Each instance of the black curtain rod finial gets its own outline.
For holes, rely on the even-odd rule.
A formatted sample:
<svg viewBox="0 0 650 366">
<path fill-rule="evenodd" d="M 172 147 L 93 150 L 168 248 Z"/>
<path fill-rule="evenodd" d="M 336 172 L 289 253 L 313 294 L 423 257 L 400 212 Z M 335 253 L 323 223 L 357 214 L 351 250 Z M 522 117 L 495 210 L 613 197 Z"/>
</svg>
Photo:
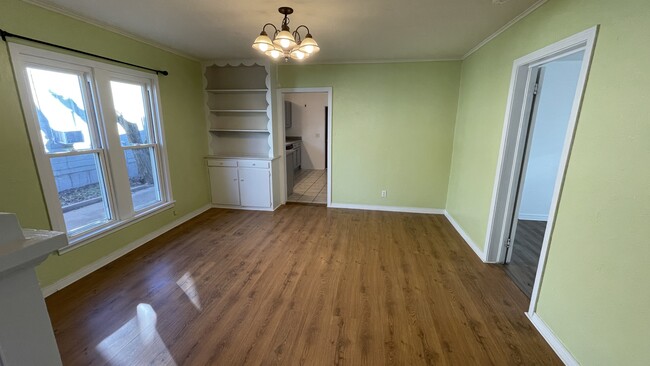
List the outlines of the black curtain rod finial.
<svg viewBox="0 0 650 366">
<path fill-rule="evenodd" d="M 6 37 L 11 37 L 25 40 L 65 50 L 70 51 L 97 58 L 142 69 L 166 76 L 169 74 L 168 71 L 155 69 L 134 64 L 122 61 L 99 55 L 63 46 L 27 37 L 7 32 L 1 29 L 0 30 L 0 38 L 6 42 Z"/>
</svg>

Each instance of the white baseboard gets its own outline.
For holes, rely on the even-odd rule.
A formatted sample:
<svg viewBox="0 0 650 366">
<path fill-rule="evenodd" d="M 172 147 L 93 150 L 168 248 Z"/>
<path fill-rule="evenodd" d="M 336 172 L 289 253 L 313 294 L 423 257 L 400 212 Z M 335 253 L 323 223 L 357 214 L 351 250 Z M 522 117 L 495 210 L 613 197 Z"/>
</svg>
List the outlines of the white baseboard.
<svg viewBox="0 0 650 366">
<path fill-rule="evenodd" d="M 385 211 L 394 212 L 413 213 L 434 214 L 444 214 L 445 210 L 441 209 L 427 208 L 390 206 L 368 205 L 356 204 L 331 203 L 328 207 L 333 208 L 351 209 L 364 210 Z"/>
<path fill-rule="evenodd" d="M 522 220 L 541 221 L 548 221 L 548 215 L 535 214 L 531 214 L 519 213 L 518 218 L 518 219 Z"/>
<path fill-rule="evenodd" d="M 170 223 L 136 240 L 100 259 L 57 281 L 52 284 L 42 288 L 43 297 L 46 297 L 60 290 L 82 278 L 137 248 L 159 236 L 210 209 L 212 205 L 206 205 L 185 215 Z"/>
<path fill-rule="evenodd" d="M 466 242 L 470 247 L 483 262 L 487 262 L 485 254 L 476 244 L 464 230 L 456 220 L 452 217 L 450 213 L 445 210 L 444 213 L 445 216 L 456 230 L 458 233 Z"/>
<path fill-rule="evenodd" d="M 571 354 L 543 320 L 535 313 L 526 312 L 526 315 L 538 331 L 555 352 L 565 365 L 570 366 L 577 366 L 580 364 L 578 362 Z"/>
</svg>

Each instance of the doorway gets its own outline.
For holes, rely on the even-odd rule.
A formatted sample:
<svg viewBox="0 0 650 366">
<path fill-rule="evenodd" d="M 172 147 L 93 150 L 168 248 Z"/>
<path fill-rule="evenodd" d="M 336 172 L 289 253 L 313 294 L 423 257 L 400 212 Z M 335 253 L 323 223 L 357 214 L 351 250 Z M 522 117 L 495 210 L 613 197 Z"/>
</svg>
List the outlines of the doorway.
<svg viewBox="0 0 650 366">
<path fill-rule="evenodd" d="M 303 203 L 329 205 L 331 200 L 331 88 L 300 88 L 296 89 L 279 89 L 278 98 L 283 124 L 280 135 L 281 145 L 285 147 L 283 156 L 286 163 L 282 165 L 285 169 L 283 189 L 283 202 Z"/>
<path fill-rule="evenodd" d="M 505 257 L 503 262 L 505 271 L 517 286 L 529 297 L 531 297 L 544 237 L 548 224 L 548 218 L 566 135 L 585 50 L 579 51 L 531 68 L 531 82 L 534 83 L 530 111 L 524 119 L 527 123 L 523 151 L 515 195 L 515 203 L 509 226 Z"/>
<path fill-rule="evenodd" d="M 522 267 L 526 267 L 525 291 L 531 298 L 528 316 L 534 321 L 539 291 L 551 239 L 565 175 L 598 30 L 598 25 L 529 54 L 514 61 L 500 151 L 486 236 L 485 262 L 507 264 L 512 271 L 518 263 Z M 556 67 L 562 62 L 573 65 L 579 71 L 571 70 L 574 80 L 558 80 Z M 556 123 L 542 122 L 544 98 L 552 105 L 558 103 L 557 98 L 562 98 L 563 108 L 552 108 L 546 113 Z M 551 92 L 553 83 L 565 84 L 561 92 Z M 527 249 L 525 241 L 536 243 L 533 249 Z M 562 119 L 549 112 L 561 111 Z M 538 198 L 540 202 L 529 202 Z M 522 257 L 529 257 L 524 261 Z"/>
</svg>

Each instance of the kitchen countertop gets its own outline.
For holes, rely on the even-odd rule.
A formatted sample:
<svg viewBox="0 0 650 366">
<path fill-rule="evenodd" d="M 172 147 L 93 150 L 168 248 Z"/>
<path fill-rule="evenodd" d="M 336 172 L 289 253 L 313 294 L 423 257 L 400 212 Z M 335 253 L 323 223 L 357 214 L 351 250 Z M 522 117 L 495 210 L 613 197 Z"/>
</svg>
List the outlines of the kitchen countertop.
<svg viewBox="0 0 650 366">
<path fill-rule="evenodd" d="M 292 136 L 286 136 L 285 142 L 285 146 L 296 142 L 302 142 L 302 139 L 299 135 L 298 137 Z"/>
</svg>

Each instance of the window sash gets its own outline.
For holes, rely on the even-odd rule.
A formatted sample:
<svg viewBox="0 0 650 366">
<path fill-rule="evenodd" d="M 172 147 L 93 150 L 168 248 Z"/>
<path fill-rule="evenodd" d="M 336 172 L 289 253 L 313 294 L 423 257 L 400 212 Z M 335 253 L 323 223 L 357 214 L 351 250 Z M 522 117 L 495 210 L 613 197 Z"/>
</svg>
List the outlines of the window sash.
<svg viewBox="0 0 650 366">
<path fill-rule="evenodd" d="M 74 240 L 74 238 L 81 237 L 89 233 L 114 224 L 117 220 L 113 209 L 114 205 L 110 184 L 107 174 L 108 174 L 102 149 L 93 152 L 81 151 L 63 154 L 48 154 L 51 168 L 53 159 L 77 156 L 91 156 L 95 159 L 99 169 L 98 174 L 98 183 L 100 186 L 102 201 L 105 205 L 104 209 L 108 217 L 103 223 L 92 226 L 93 222 L 89 222 L 84 225 L 73 229 L 68 226 L 65 220 L 65 214 L 60 199 L 58 201 L 61 208 L 61 217 L 66 227 L 66 231 L 70 239 Z M 58 188 L 55 181 L 55 188 L 58 194 Z M 53 175 L 54 177 L 54 169 L 51 169 Z"/>
<path fill-rule="evenodd" d="M 110 231 L 115 230 L 168 207 L 173 203 L 160 109 L 157 76 L 138 71 L 13 43 L 9 43 L 10 52 L 31 140 L 44 194 L 52 228 L 56 230 L 66 231 L 65 223 L 50 161 L 53 158 L 96 153 L 106 189 L 106 197 L 111 219 L 104 224 L 87 231 L 76 232 L 68 237 L 72 247 L 83 244 Z M 81 75 L 86 87 L 81 87 L 88 119 L 93 119 L 94 123 L 88 123 L 92 149 L 49 153 L 45 151 L 40 133 L 40 128 L 31 97 L 27 67 L 77 73 Z M 137 84 L 143 87 L 143 102 L 145 110 L 149 141 L 145 144 L 138 144 L 122 147 L 119 143 L 116 115 L 110 93 L 110 80 L 120 81 Z M 156 185 L 161 201 L 134 211 L 125 157 L 125 150 L 151 148 L 155 167 Z"/>
</svg>

